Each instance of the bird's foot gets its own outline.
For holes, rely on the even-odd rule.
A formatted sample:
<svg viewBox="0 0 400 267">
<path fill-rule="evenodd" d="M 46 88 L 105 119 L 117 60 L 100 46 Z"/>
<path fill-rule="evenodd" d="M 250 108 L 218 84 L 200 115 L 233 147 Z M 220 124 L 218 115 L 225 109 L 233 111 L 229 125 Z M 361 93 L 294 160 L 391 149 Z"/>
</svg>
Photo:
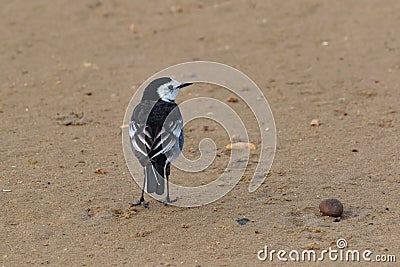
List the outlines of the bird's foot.
<svg viewBox="0 0 400 267">
<path fill-rule="evenodd" d="M 169 196 L 167 196 L 165 200 L 159 201 L 162 203 L 166 206 L 170 203 L 176 202 L 177 200 L 177 198 L 176 198 L 172 200 L 171 200 Z"/>
<path fill-rule="evenodd" d="M 148 208 L 149 204 L 149 202 L 146 202 L 142 196 L 137 202 L 133 203 L 129 203 L 129 204 L 131 207 L 136 206 L 138 206 L 143 205 L 144 208 Z"/>
</svg>

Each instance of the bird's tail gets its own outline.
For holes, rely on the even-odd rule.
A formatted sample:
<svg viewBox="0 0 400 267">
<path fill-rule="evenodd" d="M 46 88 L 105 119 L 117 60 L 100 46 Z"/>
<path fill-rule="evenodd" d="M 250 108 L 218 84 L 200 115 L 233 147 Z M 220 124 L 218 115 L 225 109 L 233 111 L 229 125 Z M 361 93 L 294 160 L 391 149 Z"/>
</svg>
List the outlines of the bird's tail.
<svg viewBox="0 0 400 267">
<path fill-rule="evenodd" d="M 159 195 L 162 195 L 164 192 L 164 167 L 162 164 L 154 163 L 154 166 L 153 164 L 149 164 L 145 166 L 145 177 L 147 185 L 147 192 L 150 193 L 154 193 L 154 192 Z"/>
</svg>

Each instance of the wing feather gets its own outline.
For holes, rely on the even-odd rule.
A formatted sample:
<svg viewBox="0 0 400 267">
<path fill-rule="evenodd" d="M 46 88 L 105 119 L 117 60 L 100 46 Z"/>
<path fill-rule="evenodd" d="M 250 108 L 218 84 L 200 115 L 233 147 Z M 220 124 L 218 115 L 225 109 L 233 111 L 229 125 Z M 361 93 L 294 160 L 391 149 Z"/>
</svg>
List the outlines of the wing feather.
<svg viewBox="0 0 400 267">
<path fill-rule="evenodd" d="M 148 103 L 140 103 L 134 110 L 130 124 L 129 131 L 133 152 L 142 164 L 144 167 L 150 161 L 156 161 L 159 156 L 165 155 L 167 161 L 171 162 L 178 157 L 181 151 L 181 143 L 180 139 L 182 134 L 183 121 L 179 109 L 174 109 L 161 121 L 165 122 L 161 126 L 157 127 L 157 121 L 151 120 L 149 118 L 149 114 L 155 104 L 151 105 Z"/>
</svg>

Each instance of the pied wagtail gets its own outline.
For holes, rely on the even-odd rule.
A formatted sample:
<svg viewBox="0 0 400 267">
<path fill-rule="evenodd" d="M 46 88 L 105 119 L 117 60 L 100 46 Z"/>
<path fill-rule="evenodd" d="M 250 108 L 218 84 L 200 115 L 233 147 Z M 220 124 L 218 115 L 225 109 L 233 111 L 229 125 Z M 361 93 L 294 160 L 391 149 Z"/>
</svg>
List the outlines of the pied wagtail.
<svg viewBox="0 0 400 267">
<path fill-rule="evenodd" d="M 164 77 L 153 80 L 145 89 L 140 103 L 135 107 L 131 118 L 129 130 L 132 151 L 144 168 L 144 181 L 140 199 L 131 206 L 143 205 L 148 208 L 148 202 L 144 202 L 144 189 L 146 185 L 148 193 L 164 194 L 164 178 L 166 178 L 167 184 L 167 195 L 164 204 L 172 203 L 177 199 L 171 201 L 169 194 L 169 185 L 170 163 L 178 157 L 182 150 L 184 141 L 184 137 L 182 129 L 183 125 L 182 117 L 178 105 L 174 102 L 181 88 L 191 85 L 193 83 L 181 83 L 168 77 Z"/>
</svg>

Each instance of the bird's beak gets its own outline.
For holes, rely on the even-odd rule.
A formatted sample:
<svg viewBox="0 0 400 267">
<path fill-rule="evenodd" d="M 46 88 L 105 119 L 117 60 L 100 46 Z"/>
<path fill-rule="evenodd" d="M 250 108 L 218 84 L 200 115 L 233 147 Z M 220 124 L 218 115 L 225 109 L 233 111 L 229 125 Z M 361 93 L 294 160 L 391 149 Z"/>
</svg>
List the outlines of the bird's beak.
<svg viewBox="0 0 400 267">
<path fill-rule="evenodd" d="M 179 85 L 176 87 L 180 89 L 191 85 L 194 83 L 183 83 Z"/>
</svg>

